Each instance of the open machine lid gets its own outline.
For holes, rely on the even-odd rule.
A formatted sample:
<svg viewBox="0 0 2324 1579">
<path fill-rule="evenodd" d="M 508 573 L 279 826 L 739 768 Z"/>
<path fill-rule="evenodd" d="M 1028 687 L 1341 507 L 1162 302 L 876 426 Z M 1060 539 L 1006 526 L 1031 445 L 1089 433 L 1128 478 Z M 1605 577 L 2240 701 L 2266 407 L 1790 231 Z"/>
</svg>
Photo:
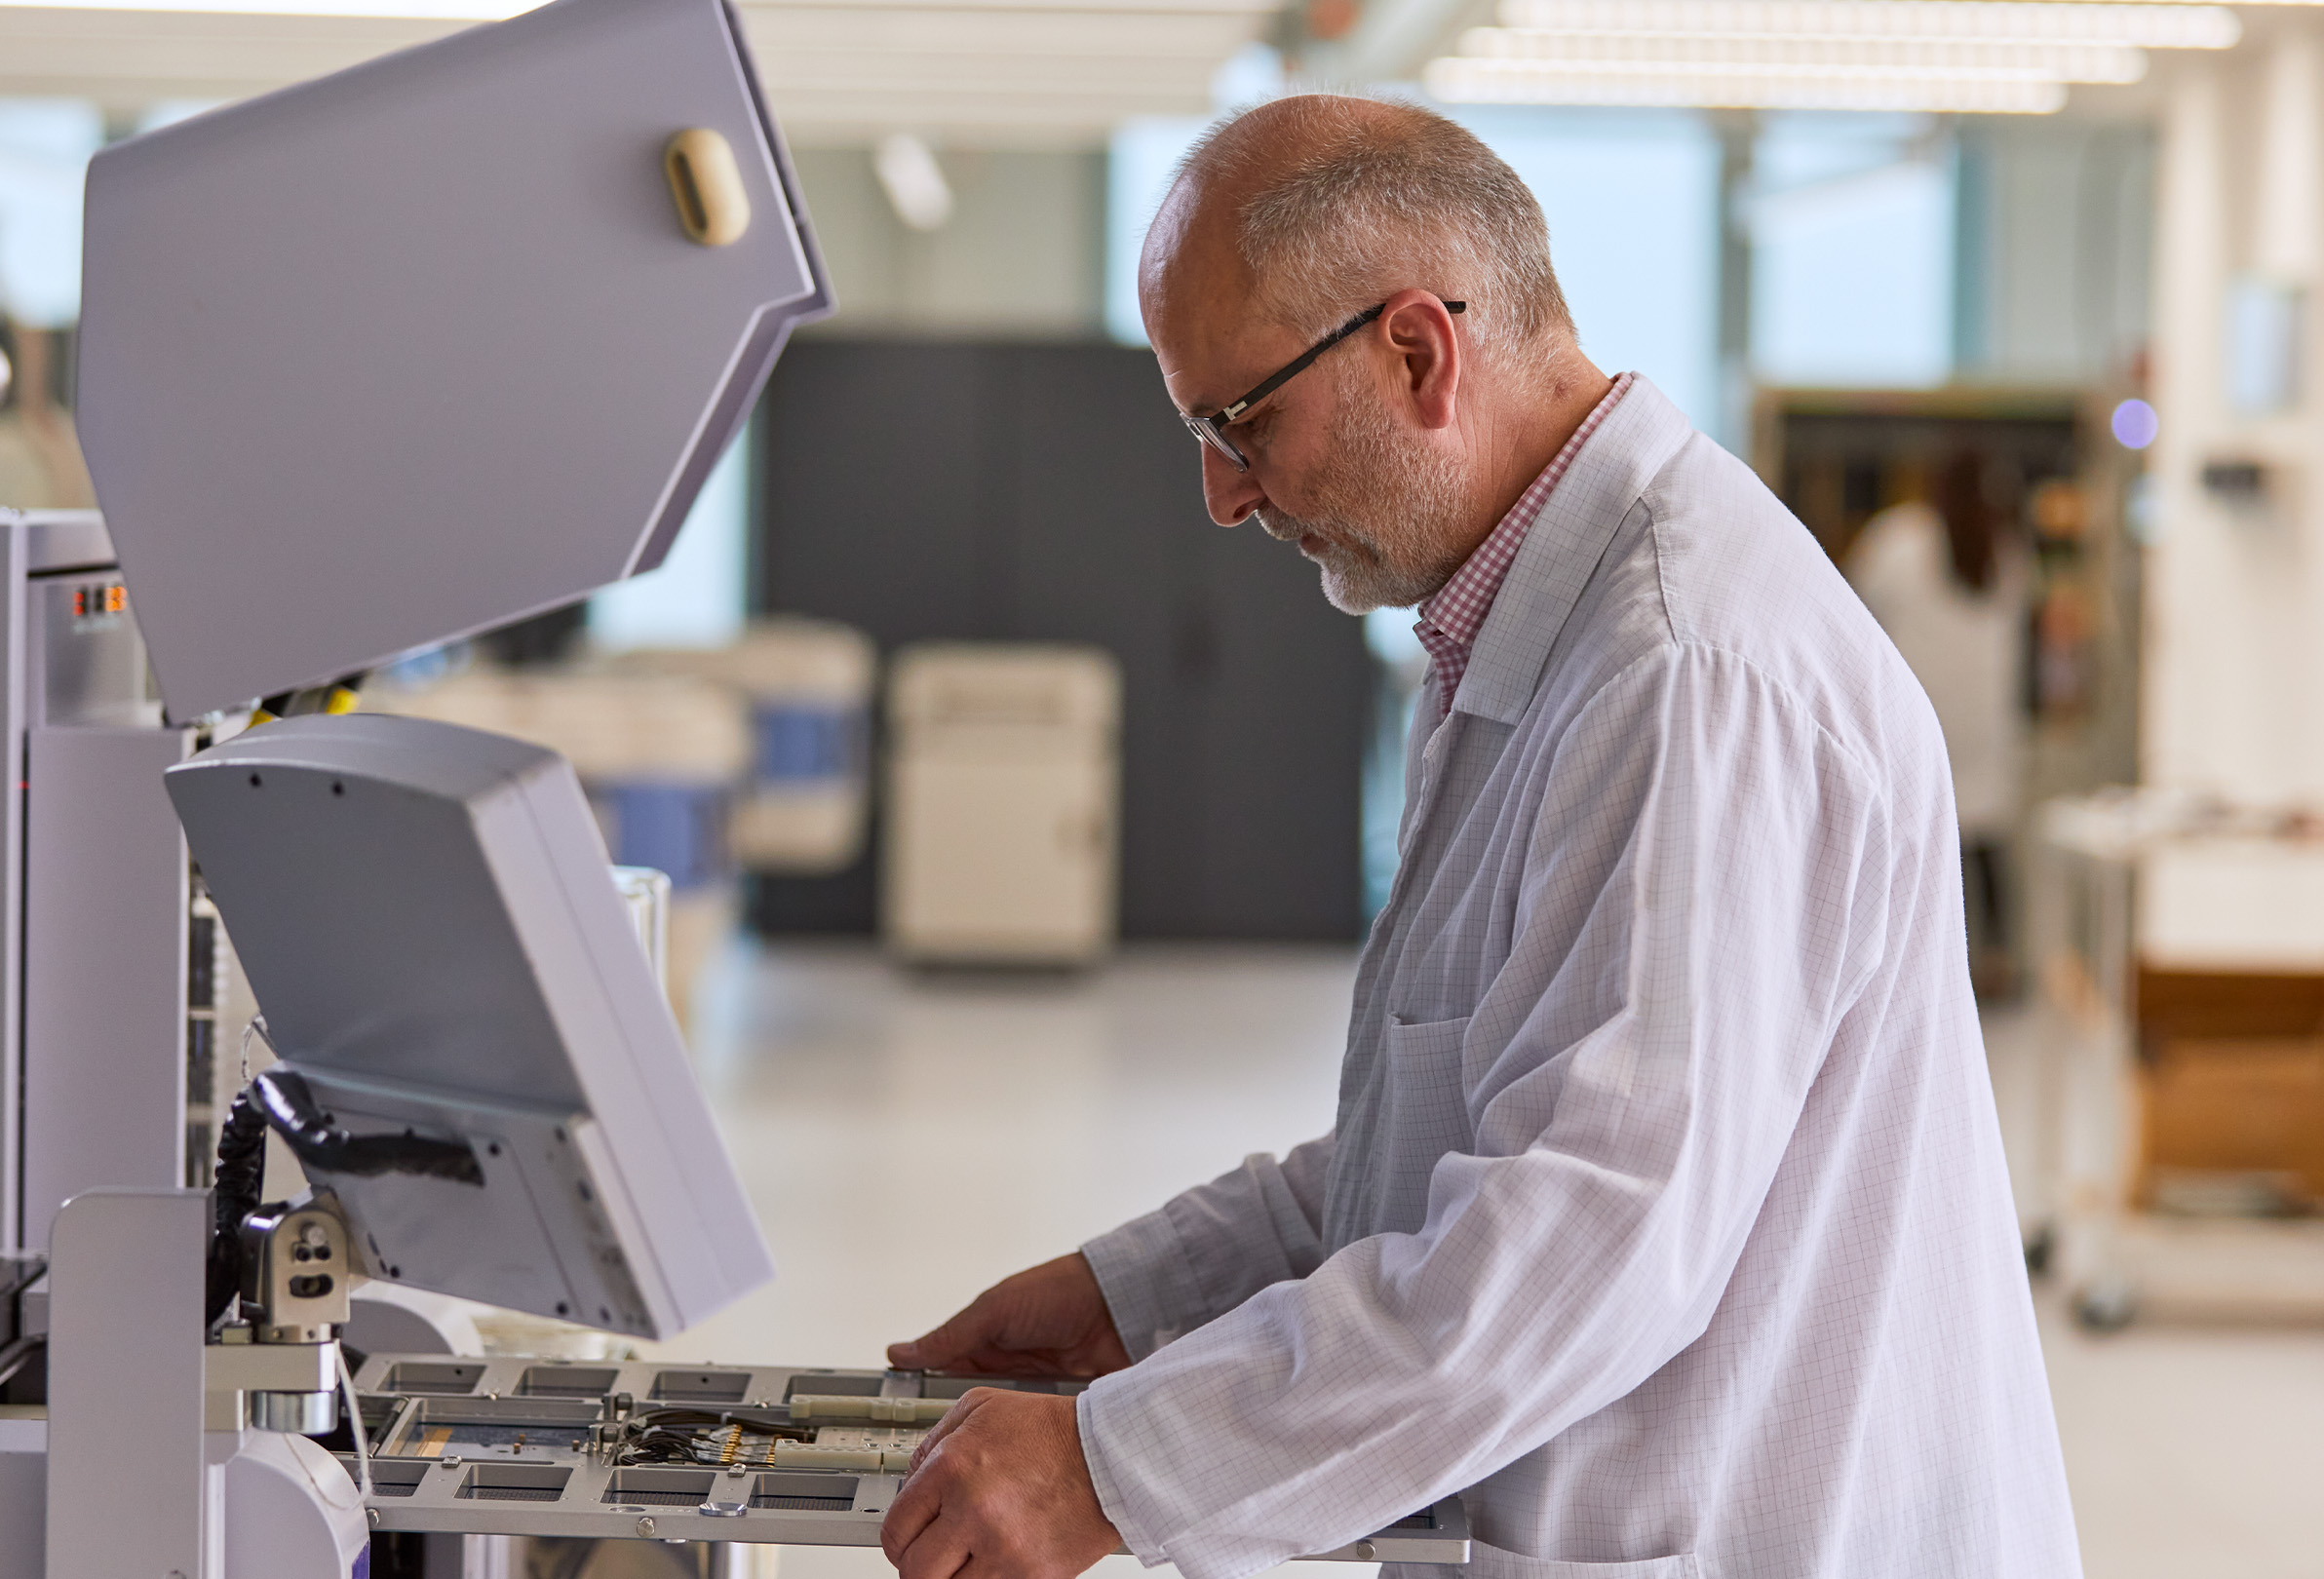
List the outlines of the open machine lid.
<svg viewBox="0 0 2324 1579">
<path fill-rule="evenodd" d="M 292 1143 L 312 1182 L 335 1191 L 372 1277 L 646 1337 L 672 1337 L 766 1281 L 773 1269 L 754 1214 L 607 866 L 601 837 L 571 767 L 554 752 L 431 719 L 361 714 L 283 719 L 244 733 L 168 771 L 166 785 L 265 1017 L 266 1033 L 283 1061 L 261 1079 L 292 1077 L 312 1122 L 351 1141 L 383 1136 L 422 1140 L 435 1163 L 343 1166 Z"/>
<path fill-rule="evenodd" d="M 131 139 L 97 154 L 88 174 L 78 401 L 79 433 L 171 716 L 181 720 L 369 667 L 400 653 L 554 606 L 659 563 L 716 460 L 744 422 L 792 326 L 830 311 L 831 295 L 784 147 L 724 0 L 556 0 L 552 5 Z M 669 150 L 688 135 L 676 174 Z"/>
</svg>

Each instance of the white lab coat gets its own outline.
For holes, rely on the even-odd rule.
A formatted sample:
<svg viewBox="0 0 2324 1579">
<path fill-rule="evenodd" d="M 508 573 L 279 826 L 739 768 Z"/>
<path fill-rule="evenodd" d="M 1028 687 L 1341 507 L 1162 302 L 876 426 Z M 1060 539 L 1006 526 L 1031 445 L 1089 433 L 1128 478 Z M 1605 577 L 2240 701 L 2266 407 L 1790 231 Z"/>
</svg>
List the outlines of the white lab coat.
<svg viewBox="0 0 2324 1579">
<path fill-rule="evenodd" d="M 1473 1579 L 1951 1579 L 2076 1574 L 2075 1540 L 1966 969 L 1956 826 L 1941 738 L 1919 687 L 1812 539 L 1749 474 L 1642 379 L 1584 448 L 1527 537 L 1442 726 L 1413 748 L 1398 880 L 1364 950 L 1334 1136 L 1245 1166 L 1084 1247 L 1137 1364 L 1081 1396 L 1081 1436 L 1102 1505 L 1141 1559 L 1221 1579 L 1349 1541 L 1458 1492 L 1479 1537 Z"/>
</svg>

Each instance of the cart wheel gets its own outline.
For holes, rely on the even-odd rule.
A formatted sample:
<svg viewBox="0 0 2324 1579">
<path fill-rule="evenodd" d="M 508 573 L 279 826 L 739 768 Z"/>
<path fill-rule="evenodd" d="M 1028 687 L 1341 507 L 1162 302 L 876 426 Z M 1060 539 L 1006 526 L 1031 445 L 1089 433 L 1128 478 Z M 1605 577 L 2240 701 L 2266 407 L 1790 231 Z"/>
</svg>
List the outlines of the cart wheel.
<svg viewBox="0 0 2324 1579">
<path fill-rule="evenodd" d="M 2085 1287 L 2074 1299 L 2073 1312 L 2077 1322 L 2084 1330 L 2096 1333 L 2119 1331 L 2131 1325 L 2137 1314 L 2136 1290 L 2125 1277 L 2107 1276 Z"/>
<path fill-rule="evenodd" d="M 2039 1279 L 2047 1275 L 2053 1263 L 2056 1242 L 2055 1225 L 2044 1223 L 2026 1239 L 2024 1246 L 2025 1264 L 2030 1278 Z"/>
</svg>

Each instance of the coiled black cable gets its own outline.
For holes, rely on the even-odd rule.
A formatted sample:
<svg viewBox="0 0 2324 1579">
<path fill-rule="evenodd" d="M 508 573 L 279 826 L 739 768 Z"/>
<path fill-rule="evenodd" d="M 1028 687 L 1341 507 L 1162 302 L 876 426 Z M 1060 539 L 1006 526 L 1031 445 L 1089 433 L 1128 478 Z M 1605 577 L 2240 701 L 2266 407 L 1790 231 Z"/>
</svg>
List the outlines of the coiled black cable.
<svg viewBox="0 0 2324 1579">
<path fill-rule="evenodd" d="M 261 1202 L 266 1116 L 252 1099 L 253 1085 L 237 1096 L 220 1130 L 213 1180 L 213 1230 L 206 1270 L 206 1327 L 215 1325 L 239 1290 L 241 1266 L 240 1224 Z"/>
<path fill-rule="evenodd" d="M 206 1272 L 206 1325 L 215 1325 L 239 1290 L 242 1271 L 241 1223 L 261 1205 L 265 1136 L 270 1128 L 281 1136 L 301 1165 L 318 1174 L 368 1176 L 400 1174 L 439 1177 L 482 1188 L 485 1181 L 481 1165 L 468 1144 L 411 1134 L 354 1136 L 336 1126 L 319 1106 L 302 1075 L 279 1066 L 260 1073 L 236 1098 L 220 1130 L 213 1184 L 213 1231 Z"/>
</svg>

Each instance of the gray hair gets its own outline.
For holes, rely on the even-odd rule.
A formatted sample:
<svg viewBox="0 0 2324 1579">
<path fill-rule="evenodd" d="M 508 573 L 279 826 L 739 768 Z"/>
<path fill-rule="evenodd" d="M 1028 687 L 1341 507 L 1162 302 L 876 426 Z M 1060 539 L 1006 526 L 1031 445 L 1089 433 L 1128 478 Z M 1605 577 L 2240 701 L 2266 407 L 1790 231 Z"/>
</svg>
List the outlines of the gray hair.
<svg viewBox="0 0 2324 1579">
<path fill-rule="evenodd" d="M 1471 335 L 1484 345 L 1510 352 L 1535 349 L 1571 333 L 1571 320 L 1553 269 L 1545 221 L 1535 197 L 1511 168 L 1465 128 L 1416 105 L 1339 96 L 1310 96 L 1214 124 L 1181 163 L 1175 184 L 1224 185 L 1242 195 L 1236 213 L 1238 250 L 1260 283 L 1273 313 L 1303 332 L 1320 336 L 1353 314 L 1402 289 L 1416 288 L 1466 302 Z M 1267 137 L 1265 127 L 1287 115 L 1302 123 L 1289 139 Z"/>
</svg>

